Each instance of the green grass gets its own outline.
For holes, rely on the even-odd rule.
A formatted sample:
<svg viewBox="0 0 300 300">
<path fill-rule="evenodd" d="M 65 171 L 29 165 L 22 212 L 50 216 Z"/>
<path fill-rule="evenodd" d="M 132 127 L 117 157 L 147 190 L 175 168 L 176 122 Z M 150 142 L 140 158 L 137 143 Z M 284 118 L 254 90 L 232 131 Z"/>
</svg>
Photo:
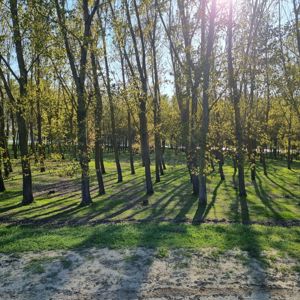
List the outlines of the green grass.
<svg viewBox="0 0 300 300">
<path fill-rule="evenodd" d="M 247 199 L 239 199 L 232 183 L 232 170 L 231 162 L 227 161 L 224 167 L 226 181 L 220 181 L 216 171 L 208 175 L 208 204 L 198 209 L 197 197 L 193 196 L 184 157 L 170 152 L 167 157 L 167 169 L 160 183 L 154 183 L 155 194 L 148 197 L 149 205 L 144 207 L 142 203 L 145 196 L 144 171 L 139 158 L 136 158 L 136 175 L 130 175 L 129 165 L 126 154 L 121 154 L 124 182 L 118 184 L 113 158 L 107 154 L 105 161 L 107 172 L 104 176 L 106 195 L 98 196 L 93 160 L 90 164 L 91 170 L 91 193 L 94 203 L 87 207 L 79 207 L 80 199 L 80 173 L 75 162 L 47 160 L 47 172 L 41 174 L 37 165 L 33 165 L 33 187 L 35 194 L 35 202 L 28 206 L 20 206 L 22 181 L 19 162 L 13 161 L 14 172 L 5 182 L 7 192 L 0 194 L 0 219 L 8 221 L 0 226 L 0 252 L 7 253 L 62 249 L 79 249 L 90 247 L 128 248 L 137 247 L 155 247 L 158 257 L 166 257 L 172 248 L 211 249 L 211 255 L 215 256 L 224 251 L 236 248 L 246 251 L 253 256 L 261 258 L 263 251 L 271 251 L 279 255 L 289 256 L 300 259 L 300 227 L 290 227 L 292 228 L 256 225 L 248 226 L 237 224 L 204 224 L 197 226 L 182 224 L 175 225 L 161 220 L 177 221 L 192 220 L 198 214 L 203 219 L 223 219 L 239 223 L 246 219 L 253 222 L 287 220 L 300 220 L 300 162 L 294 162 L 292 171 L 287 169 L 284 161 L 267 160 L 269 176 L 264 176 L 261 167 L 258 162 L 256 184 L 250 181 L 249 166 L 246 167 L 246 183 L 248 195 Z M 140 224 L 131 223 L 70 226 L 59 227 L 45 224 L 68 221 L 80 221 L 83 225 L 91 221 L 105 221 L 113 221 L 140 220 L 147 221 Z M 20 226 L 8 224 L 24 220 L 41 221 L 44 226 Z M 72 266 L 68 262 L 61 262 L 66 269 Z M 42 271 L 38 266 L 39 262 L 32 269 Z M 48 195 L 49 190 L 55 190 L 54 194 Z"/>
<path fill-rule="evenodd" d="M 203 224 L 199 226 L 180 224 L 171 224 L 167 223 L 159 224 L 147 223 L 149 224 L 122 224 L 106 225 L 102 224 L 94 226 L 77 226 L 71 227 L 65 226 L 60 228 L 19 226 L 0 226 L 0 252 L 5 253 L 18 253 L 28 251 L 34 251 L 64 249 L 81 249 L 93 247 L 125 248 L 148 247 L 157 249 L 157 255 L 161 257 L 168 256 L 168 249 L 178 248 L 203 249 L 207 248 L 212 249 L 217 253 L 221 253 L 225 251 L 237 248 L 247 252 L 252 256 L 257 257 L 261 257 L 263 251 L 271 251 L 279 255 L 293 257 L 300 260 L 300 227 L 294 227 L 289 228 L 283 227 L 268 227 L 260 225 L 256 225 L 248 226 L 239 224 L 221 225 Z"/>
<path fill-rule="evenodd" d="M 159 220 L 164 219 L 181 221 L 187 219 L 192 220 L 196 213 L 203 219 L 224 219 L 236 222 L 241 222 L 243 218 L 249 221 L 300 220 L 300 162 L 294 162 L 292 171 L 287 169 L 285 161 L 267 160 L 269 176 L 264 176 L 261 167 L 258 163 L 256 184 L 250 181 L 249 166 L 246 166 L 246 186 L 248 194 L 247 201 L 242 201 L 233 186 L 231 161 L 227 161 L 224 167 L 226 181 L 220 181 L 218 173 L 214 172 L 208 176 L 208 204 L 197 211 L 198 205 L 197 198 L 191 194 L 191 186 L 183 155 L 175 155 L 174 152 L 169 152 L 167 158 L 167 169 L 160 183 L 154 183 L 155 194 L 149 197 L 145 195 L 144 176 L 144 171 L 139 158 L 136 158 L 136 175 L 131 175 L 126 154 L 122 154 L 123 183 L 117 183 L 115 165 L 111 155 L 106 154 L 105 161 L 107 173 L 104 177 L 106 189 L 106 195 L 102 196 L 98 195 L 96 179 L 93 160 L 90 164 L 91 176 L 91 193 L 94 203 L 88 207 L 79 207 L 80 199 L 80 176 L 77 162 L 48 160 L 45 173 L 40 174 L 38 165 L 33 165 L 33 188 L 36 193 L 34 203 L 28 206 L 20 206 L 21 198 L 21 178 L 20 165 L 18 161 L 13 161 L 14 171 L 10 177 L 5 182 L 7 192 L 0 194 L 0 218 L 4 218 L 9 221 L 16 221 L 26 219 L 44 221 L 75 221 L 80 220 L 84 223 L 88 221 L 111 220 Z M 143 206 L 142 202 L 145 197 L 149 200 L 149 206 Z M 54 194 L 48 195 L 48 190 L 55 190 Z M 73 177 L 67 176 L 71 174 L 75 175 Z"/>
</svg>

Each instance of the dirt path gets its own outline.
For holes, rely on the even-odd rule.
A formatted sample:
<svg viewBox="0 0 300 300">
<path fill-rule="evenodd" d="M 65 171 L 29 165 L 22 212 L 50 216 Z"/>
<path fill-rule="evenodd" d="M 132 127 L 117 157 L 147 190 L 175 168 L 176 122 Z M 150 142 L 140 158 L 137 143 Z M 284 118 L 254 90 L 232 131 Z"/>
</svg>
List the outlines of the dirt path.
<svg viewBox="0 0 300 300">
<path fill-rule="evenodd" d="M 10 255 L 0 254 L 0 299 L 33 299 L 58 299 L 63 300 L 78 299 L 149 299 L 255 299 L 259 300 L 270 299 L 299 299 L 300 291 L 300 282 L 299 265 L 292 259 L 275 259 L 275 254 L 272 255 L 271 264 L 267 267 L 259 261 L 249 257 L 247 253 L 235 250 L 219 256 L 212 250 L 201 252 L 178 249 L 180 250 L 169 251 L 163 248 L 155 249 L 138 248 L 133 250 L 90 249 L 79 251 L 50 251 L 38 253 L 27 253 L 20 255 Z"/>
</svg>

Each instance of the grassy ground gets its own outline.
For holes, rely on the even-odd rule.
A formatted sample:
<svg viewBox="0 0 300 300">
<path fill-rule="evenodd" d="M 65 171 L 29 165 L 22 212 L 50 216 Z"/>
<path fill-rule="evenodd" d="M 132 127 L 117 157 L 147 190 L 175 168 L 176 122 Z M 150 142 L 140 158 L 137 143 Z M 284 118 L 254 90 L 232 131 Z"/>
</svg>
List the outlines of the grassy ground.
<svg viewBox="0 0 300 300">
<path fill-rule="evenodd" d="M 145 196 L 144 177 L 143 169 L 139 161 L 136 162 L 137 175 L 130 175 L 129 165 L 124 154 L 122 160 L 124 179 L 122 184 L 116 183 L 116 175 L 114 163 L 109 155 L 106 160 L 107 173 L 104 177 L 107 195 L 98 196 L 93 162 L 91 162 L 91 192 L 94 203 L 88 207 L 79 207 L 80 197 L 80 174 L 75 162 L 47 160 L 47 171 L 41 175 L 37 166 L 33 166 L 33 178 L 35 202 L 28 206 L 20 206 L 21 198 L 21 174 L 18 162 L 14 162 L 14 172 L 5 182 L 7 192 L 0 194 L 0 216 L 7 224 L 0 226 L 0 252 L 10 253 L 56 249 L 76 249 L 86 247 L 101 247 L 124 248 L 141 246 L 159 248 L 213 248 L 218 252 L 236 248 L 247 251 L 252 255 L 258 257 L 266 250 L 283 255 L 300 258 L 299 238 L 300 234 L 300 227 L 269 227 L 257 225 L 249 226 L 238 224 L 203 224 L 198 227 L 185 224 L 172 224 L 159 221 L 192 219 L 200 214 L 203 219 L 214 219 L 240 222 L 244 219 L 251 221 L 300 220 L 300 191 L 299 187 L 300 163 L 296 161 L 293 170 L 288 170 L 283 161 L 268 161 L 269 176 L 264 176 L 260 166 L 258 166 L 257 182 L 253 184 L 249 179 L 249 169 L 246 169 L 247 187 L 248 194 L 247 201 L 242 201 L 238 198 L 232 182 L 232 168 L 229 160 L 225 166 L 226 181 L 220 181 L 217 172 L 208 176 L 208 205 L 198 210 L 197 197 L 192 195 L 188 175 L 183 157 L 170 152 L 167 161 L 167 170 L 160 183 L 155 184 L 155 194 L 149 197 L 149 206 L 143 206 L 142 201 Z M 47 225 L 41 227 L 8 225 L 24 219 L 49 223 L 79 220 L 82 224 L 90 221 L 135 220 L 148 221 L 142 224 L 117 224 L 111 225 L 99 224 L 95 226 L 64 226 L 59 228 Z M 50 196 L 48 191 L 54 191 Z"/>
<path fill-rule="evenodd" d="M 258 225 L 247 226 L 239 224 L 221 225 L 203 224 L 199 227 L 191 225 L 181 224 L 157 224 L 150 223 L 146 224 L 119 224 L 109 225 L 101 224 L 94 226 L 75 226 L 71 227 L 67 226 L 59 228 L 44 227 L 40 228 L 26 226 L 14 226 L 0 227 L 0 252 L 5 253 L 15 253 L 27 251 L 34 251 L 64 249 L 81 249 L 89 247 L 129 248 L 140 247 L 147 247 L 161 249 L 162 253 L 163 249 L 180 248 L 203 249 L 205 248 L 214 249 L 215 254 L 221 253 L 228 250 L 237 248 L 247 252 L 252 256 L 263 259 L 262 252 L 267 251 L 275 256 L 293 257 L 300 261 L 300 249 L 299 245 L 300 227 L 294 227 L 289 228 L 283 227 L 270 227 Z"/>
<path fill-rule="evenodd" d="M 247 201 L 238 198 L 232 182 L 232 167 L 229 160 L 224 166 L 226 181 L 220 181 L 217 171 L 208 176 L 208 205 L 197 210 L 198 205 L 197 198 L 191 194 L 191 187 L 187 170 L 182 156 L 176 156 L 173 152 L 168 154 L 166 174 L 162 178 L 161 182 L 154 185 L 155 193 L 149 197 L 149 206 L 143 206 L 142 201 L 145 196 L 144 177 L 144 171 L 139 161 L 136 162 L 136 175 L 130 175 L 129 165 L 124 154 L 122 164 L 124 179 L 124 183 L 116 183 L 116 174 L 114 162 L 109 155 L 106 160 L 107 173 L 104 177 L 106 189 L 106 195 L 100 197 L 98 194 L 93 160 L 91 164 L 91 192 L 94 203 L 88 207 L 79 207 L 80 197 L 80 186 L 79 171 L 76 163 L 51 160 L 47 162 L 47 170 L 44 174 L 39 173 L 38 166 L 33 166 L 33 181 L 35 197 L 35 202 L 28 206 L 20 206 L 21 198 L 21 176 L 19 162 L 14 162 L 14 172 L 5 182 L 7 192 L 0 194 L 0 219 L 12 222 L 26 219 L 30 220 L 50 222 L 79 220 L 84 223 L 88 221 L 139 220 L 151 221 L 168 220 L 175 220 L 179 221 L 192 220 L 196 216 L 204 220 L 211 219 L 225 220 L 237 222 L 246 221 L 259 222 L 285 220 L 300 220 L 300 162 L 295 162 L 291 171 L 287 169 L 284 161 L 268 160 L 268 176 L 264 176 L 261 167 L 258 165 L 257 179 L 256 183 L 251 183 L 248 166 L 246 170 Z M 50 190 L 55 193 L 48 194 Z"/>
<path fill-rule="evenodd" d="M 91 164 L 91 193 L 94 203 L 88 207 L 80 207 L 80 174 L 77 163 L 52 159 L 47 161 L 47 171 L 41 175 L 38 166 L 33 165 L 33 185 L 35 201 L 31 205 L 21 206 L 22 195 L 21 191 L 22 181 L 19 162 L 13 161 L 14 172 L 5 182 L 7 192 L 0 194 L 0 251 L 0 261 L 4 267 L 0 291 L 6 296 L 33 299 L 50 294 L 49 298 L 70 299 L 68 295 L 87 295 L 100 285 L 102 297 L 112 290 L 112 274 L 121 274 L 124 270 L 125 287 L 116 285 L 116 295 L 127 290 L 128 285 L 136 286 L 135 294 L 139 295 L 144 282 L 158 282 L 168 283 L 167 293 L 169 298 L 171 291 L 178 296 L 178 282 L 194 282 L 195 291 L 212 292 L 224 297 L 225 292 L 244 295 L 246 290 L 261 291 L 271 299 L 270 287 L 274 288 L 274 277 L 280 284 L 279 291 L 285 293 L 282 298 L 299 292 L 295 289 L 300 267 L 300 226 L 273 226 L 278 221 L 300 221 L 300 162 L 295 162 L 292 170 L 286 169 L 285 162 L 268 160 L 269 176 L 264 176 L 259 165 L 256 183 L 251 183 L 248 166 L 246 172 L 248 199 L 239 199 L 233 185 L 232 178 L 233 168 L 228 160 L 224 168 L 226 180 L 221 182 L 216 171 L 208 176 L 208 205 L 198 207 L 197 197 L 191 195 L 191 186 L 183 157 L 168 152 L 166 174 L 162 178 L 161 182 L 154 185 L 155 193 L 148 198 L 149 206 L 141 205 L 145 196 L 144 172 L 138 158 L 136 164 L 137 175 L 130 175 L 129 165 L 126 156 L 122 154 L 123 183 L 116 183 L 116 174 L 114 162 L 110 156 L 105 157 L 107 173 L 104 177 L 106 195 L 98 196 L 93 160 Z M 181 276 L 172 266 L 169 276 L 159 277 L 170 263 L 169 254 L 179 250 L 187 258 L 177 257 L 174 261 L 174 266 L 180 266 Z M 89 262 L 95 253 L 101 256 L 89 265 L 79 265 L 75 268 L 69 258 L 71 254 Z M 196 218 L 204 220 L 220 220 L 222 224 L 203 223 L 197 226 L 182 221 L 191 221 Z M 205 265 L 196 265 L 197 276 L 184 265 L 187 261 L 194 266 L 193 256 Z M 272 226 L 239 224 L 245 222 L 270 222 Z M 138 264 L 136 253 L 143 251 L 154 255 L 143 257 Z M 113 260 L 113 254 L 132 251 L 129 257 L 118 254 L 119 260 Z M 206 289 L 200 288 L 196 282 L 209 282 L 214 279 Z M 229 265 L 229 269 L 235 276 L 231 277 L 222 266 Z M 53 284 L 55 275 L 58 294 L 54 293 Z M 252 276 L 256 278 L 254 286 L 249 286 Z M 236 290 L 232 291 L 232 282 L 238 283 Z M 136 298 L 132 295 L 118 298 L 127 299 Z M 75 290 L 78 286 L 87 288 L 82 291 Z M 59 263 L 53 262 L 53 257 L 59 257 Z M 63 285 L 67 282 L 74 282 L 74 286 Z M 113 251 L 105 247 L 126 250 Z M 253 300 L 267 297 L 254 296 Z M 290 288 L 283 290 L 282 283 Z M 159 261 L 157 271 L 152 274 Z M 64 290 L 68 297 L 62 297 Z M 116 298 L 110 294 L 107 299 Z M 202 257 L 207 252 L 208 258 Z M 234 258 L 227 253 L 234 253 Z M 173 285 L 171 278 L 176 278 Z M 194 278 L 189 281 L 187 276 Z M 110 224 L 114 221 L 119 224 Z M 153 290 L 158 290 L 154 285 Z"/>
</svg>

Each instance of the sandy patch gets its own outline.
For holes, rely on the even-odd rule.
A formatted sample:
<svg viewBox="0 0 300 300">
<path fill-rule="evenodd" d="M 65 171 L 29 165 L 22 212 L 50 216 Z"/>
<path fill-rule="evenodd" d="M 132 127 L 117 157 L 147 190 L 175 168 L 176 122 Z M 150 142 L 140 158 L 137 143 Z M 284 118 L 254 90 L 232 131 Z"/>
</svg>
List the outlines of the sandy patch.
<svg viewBox="0 0 300 300">
<path fill-rule="evenodd" d="M 169 251 L 165 249 L 151 249 L 140 248 L 129 250 L 90 249 L 79 251 L 49 251 L 38 253 L 26 253 L 19 255 L 10 255 L 0 254 L 0 299 L 40 299 L 66 300 L 75 299 L 148 299 L 233 299 L 299 299 L 300 291 L 300 282 L 299 265 L 292 259 L 275 258 L 273 253 L 270 265 L 266 266 L 259 261 L 249 257 L 247 253 L 236 250 L 231 251 L 219 256 L 212 250 L 201 252 L 181 249 Z"/>
</svg>

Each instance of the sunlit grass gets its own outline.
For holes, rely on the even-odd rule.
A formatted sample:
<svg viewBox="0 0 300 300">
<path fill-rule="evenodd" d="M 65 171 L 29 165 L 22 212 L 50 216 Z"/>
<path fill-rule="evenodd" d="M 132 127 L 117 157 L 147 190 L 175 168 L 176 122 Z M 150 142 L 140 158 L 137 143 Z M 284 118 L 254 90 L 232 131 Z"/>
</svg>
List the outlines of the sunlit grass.
<svg viewBox="0 0 300 300">
<path fill-rule="evenodd" d="M 191 186 L 183 155 L 176 155 L 171 151 L 167 158 L 167 169 L 160 183 L 154 183 L 155 194 L 148 198 L 149 206 L 143 206 L 142 201 L 145 196 L 144 171 L 139 158 L 136 158 L 136 175 L 130 174 L 127 154 L 122 154 L 122 163 L 124 183 L 117 183 L 115 165 L 111 155 L 106 155 L 105 163 L 107 172 L 104 176 L 106 195 L 102 196 L 98 195 L 97 185 L 93 160 L 90 164 L 91 180 L 91 193 L 94 203 L 87 207 L 78 207 L 80 200 L 80 175 L 75 162 L 61 161 L 47 161 L 47 173 L 40 174 L 38 165 L 33 165 L 33 178 L 34 190 L 36 194 L 34 203 L 28 206 L 20 206 L 21 198 L 21 174 L 18 162 L 14 162 L 14 172 L 6 182 L 7 192 L 0 195 L 0 217 L 10 221 L 22 220 L 24 219 L 49 221 L 74 220 L 90 221 L 107 220 L 175 220 L 179 221 L 192 220 L 198 207 L 197 197 L 193 196 L 191 192 Z M 287 169 L 284 161 L 267 160 L 269 175 L 266 177 L 258 163 L 256 184 L 250 181 L 249 167 L 246 167 L 246 181 L 248 196 L 247 198 L 249 221 L 288 220 L 300 220 L 300 214 L 300 162 L 295 162 L 291 171 Z M 215 219 L 242 222 L 241 203 L 233 186 L 232 179 L 233 169 L 231 165 L 231 161 L 227 161 L 224 168 L 226 180 L 221 182 L 217 171 L 208 176 L 208 203 L 203 212 L 203 219 Z M 66 176 L 73 172 L 73 177 Z M 50 190 L 55 193 L 48 195 Z"/>
<path fill-rule="evenodd" d="M 0 252 L 7 253 L 14 253 L 28 251 L 34 251 L 64 249 L 82 249 L 88 247 L 130 248 L 137 247 L 144 247 L 157 248 L 164 247 L 165 249 L 180 248 L 188 248 L 200 250 L 206 248 L 212 248 L 221 253 L 222 252 L 233 249 L 240 249 L 248 252 L 251 256 L 260 257 L 264 251 L 270 251 L 281 256 L 288 256 L 300 259 L 300 249 L 299 245 L 300 227 L 287 228 L 281 227 L 269 227 L 258 225 L 248 226 L 236 224 L 226 225 L 215 225 L 203 224 L 199 226 L 187 225 L 182 224 L 178 225 L 165 223 L 161 224 L 147 223 L 149 224 L 121 224 L 72 227 L 67 226 L 59 228 L 43 227 L 32 227 L 12 226 L 8 227 L 0 226 Z"/>
</svg>

